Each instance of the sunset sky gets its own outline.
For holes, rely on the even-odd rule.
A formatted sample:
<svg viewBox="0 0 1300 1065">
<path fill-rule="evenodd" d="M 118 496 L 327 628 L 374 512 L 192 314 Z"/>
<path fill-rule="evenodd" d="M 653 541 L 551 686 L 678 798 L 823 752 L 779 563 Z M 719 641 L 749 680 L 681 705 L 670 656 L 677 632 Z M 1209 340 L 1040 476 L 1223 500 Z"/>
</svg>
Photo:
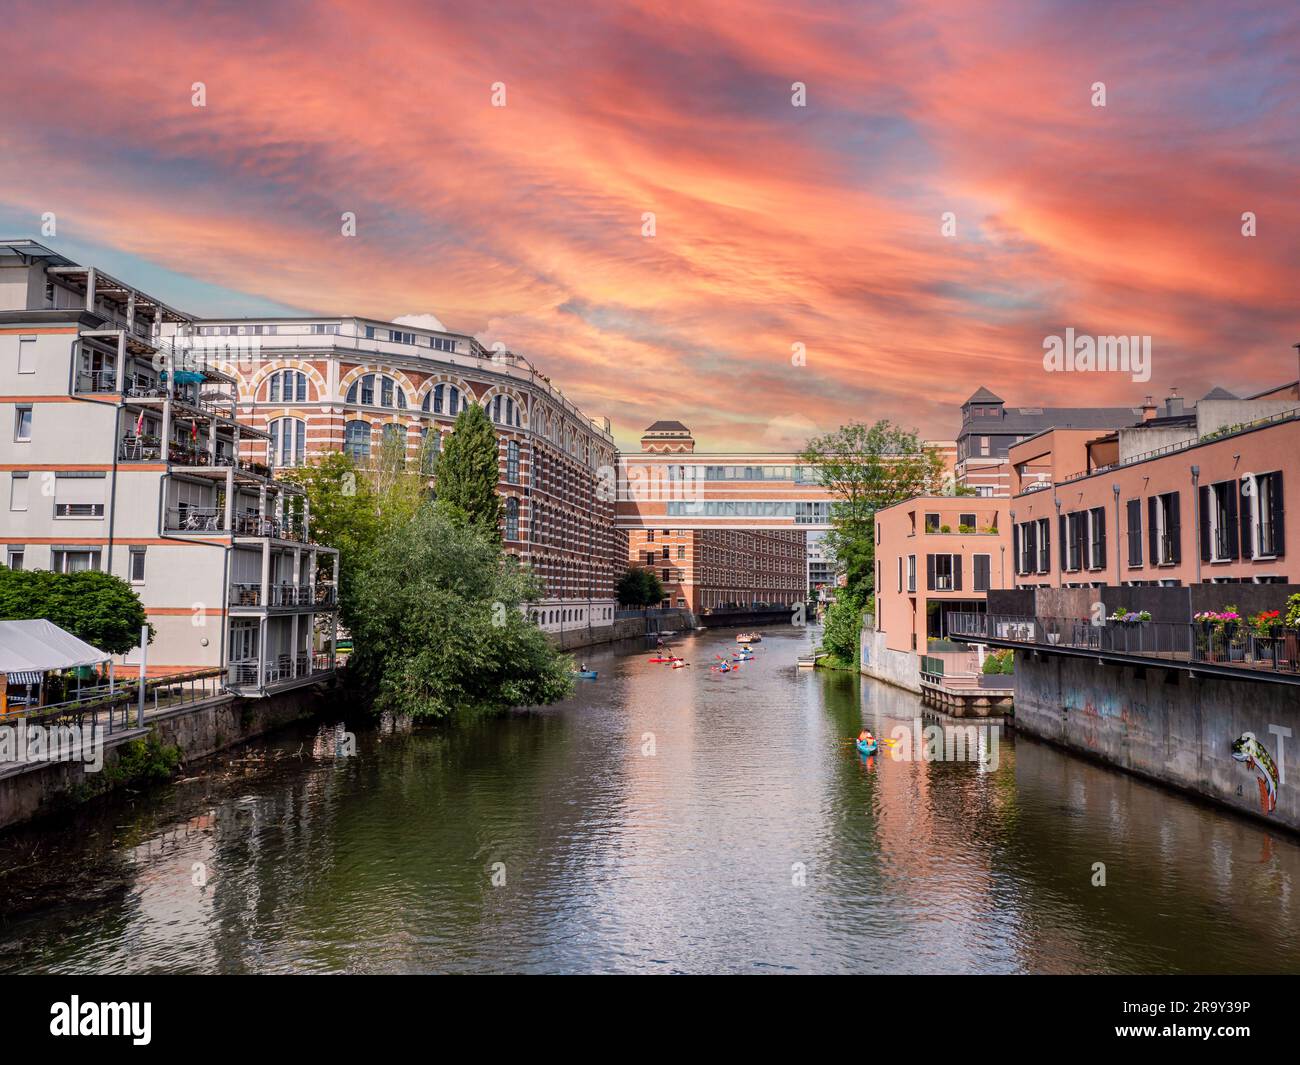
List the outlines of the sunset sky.
<svg viewBox="0 0 1300 1065">
<path fill-rule="evenodd" d="M 685 421 L 705 449 L 783 449 L 848 420 L 888 417 L 938 439 L 956 435 L 956 406 L 982 383 L 1015 404 L 1139 403 L 1145 393 L 1199 396 L 1215 383 L 1236 391 L 1295 379 L 1300 325 L 1300 8 L 1294 3 L 710 3 L 331 3 L 276 2 L 200 5 L 5 4 L 0 93 L 0 237 L 30 237 L 105 268 L 193 313 L 435 314 L 451 328 L 524 352 L 591 416 L 609 415 L 624 445 L 659 417 Z M 1069 327 L 1084 335 L 1151 335 L 1154 367 L 1147 385 L 1121 374 L 1047 374 L 1042 340 Z M 341 235 L 341 212 L 357 212 L 357 237 Z M 41 214 L 57 214 L 57 238 L 41 237 Z M 192 106 L 192 83 L 205 83 L 207 107 Z M 792 83 L 806 84 L 806 107 L 792 106 Z M 1256 214 L 1257 236 L 1242 236 L 1245 211 Z M 806 345 L 806 366 L 790 364 L 794 343 Z M 944 212 L 956 214 L 956 236 L 941 233 Z M 1105 83 L 1106 107 L 1093 106 L 1094 82 Z M 505 83 L 506 106 L 492 106 L 495 82 Z M 655 236 L 642 236 L 644 212 L 655 214 Z"/>
</svg>

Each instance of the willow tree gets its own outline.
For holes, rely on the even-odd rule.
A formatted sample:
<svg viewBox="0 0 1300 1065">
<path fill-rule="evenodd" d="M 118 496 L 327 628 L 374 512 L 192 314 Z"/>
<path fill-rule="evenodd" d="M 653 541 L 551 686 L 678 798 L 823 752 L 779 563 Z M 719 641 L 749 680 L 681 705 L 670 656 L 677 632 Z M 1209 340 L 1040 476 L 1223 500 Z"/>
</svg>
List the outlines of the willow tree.
<svg viewBox="0 0 1300 1065">
<path fill-rule="evenodd" d="M 904 430 L 885 419 L 872 424 L 852 423 L 809 441 L 799 459 L 815 469 L 819 483 L 833 495 L 830 510 L 831 528 L 827 535 L 828 546 L 845 569 L 849 592 L 865 597 L 873 590 L 874 520 L 877 511 L 920 494 L 937 494 L 943 487 L 944 464 L 938 450 L 924 445 L 916 431 Z"/>
<path fill-rule="evenodd" d="M 476 403 L 470 403 L 458 415 L 451 434 L 446 438 L 435 467 L 435 494 L 447 515 L 479 529 L 490 538 L 500 543 L 502 504 L 498 491 L 498 443 L 495 430 L 484 408 Z"/>
</svg>

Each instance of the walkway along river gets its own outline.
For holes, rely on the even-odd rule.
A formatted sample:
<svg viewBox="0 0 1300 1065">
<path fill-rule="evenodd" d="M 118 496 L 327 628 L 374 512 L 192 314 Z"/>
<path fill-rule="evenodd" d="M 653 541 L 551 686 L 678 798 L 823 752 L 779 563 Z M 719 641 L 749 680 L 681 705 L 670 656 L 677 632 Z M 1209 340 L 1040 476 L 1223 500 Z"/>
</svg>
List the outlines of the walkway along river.
<svg viewBox="0 0 1300 1065">
<path fill-rule="evenodd" d="M 812 633 L 768 630 L 753 662 L 723 676 L 706 665 L 736 646 L 726 629 L 676 641 L 693 665 L 676 671 L 615 647 L 586 658 L 601 675 L 564 704 L 458 729 L 375 726 L 366 716 L 286 731 L 209 764 L 181 784 L 0 835 L 0 967 L 5 971 L 189 972 L 678 971 L 1128 972 L 1300 970 L 1300 846 L 1294 839 L 1023 738 L 1003 734 L 985 763 L 861 758 L 850 743 L 864 721 L 882 737 L 921 714 L 918 697 L 863 678 L 794 669 Z"/>
</svg>

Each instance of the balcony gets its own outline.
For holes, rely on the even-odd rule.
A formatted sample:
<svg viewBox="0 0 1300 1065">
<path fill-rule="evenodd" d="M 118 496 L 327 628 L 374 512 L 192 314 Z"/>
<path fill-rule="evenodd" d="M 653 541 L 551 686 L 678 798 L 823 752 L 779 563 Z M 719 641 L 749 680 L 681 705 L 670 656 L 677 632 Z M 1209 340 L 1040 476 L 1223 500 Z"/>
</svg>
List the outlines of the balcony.
<svg viewBox="0 0 1300 1065">
<path fill-rule="evenodd" d="M 166 510 L 164 529 L 169 532 L 204 533 L 217 533 L 225 531 L 224 511 L 214 507 L 205 507 L 183 506 Z"/>
<path fill-rule="evenodd" d="M 337 588 L 332 584 L 323 582 L 315 585 L 280 582 L 269 584 L 264 598 L 261 582 L 237 582 L 231 584 L 229 601 L 232 608 L 260 608 L 264 605 L 271 609 L 292 610 L 331 610 L 337 605 Z"/>
<path fill-rule="evenodd" d="M 1149 660 L 1224 673 L 1284 675 L 1300 681 L 1300 629 L 1273 628 L 1268 636 L 1259 636 L 1244 624 L 1218 626 L 1194 622 L 1106 622 L 1098 626 L 1087 620 L 1026 615 L 971 614 L 947 613 L 947 628 L 951 637 L 1003 646 L 1020 646 L 1113 657 L 1118 661 Z"/>
<path fill-rule="evenodd" d="M 245 513 L 234 517 L 234 531 L 236 535 L 258 537 L 306 542 L 306 536 L 301 521 L 297 519 L 284 520 L 272 517 L 267 517 L 253 513 Z"/>
<path fill-rule="evenodd" d="M 335 674 L 335 663 L 331 654 L 299 652 L 295 655 L 280 655 L 264 664 L 256 660 L 231 663 L 227 671 L 229 687 L 235 690 L 256 691 L 273 687 L 281 688 L 318 681 Z"/>
</svg>

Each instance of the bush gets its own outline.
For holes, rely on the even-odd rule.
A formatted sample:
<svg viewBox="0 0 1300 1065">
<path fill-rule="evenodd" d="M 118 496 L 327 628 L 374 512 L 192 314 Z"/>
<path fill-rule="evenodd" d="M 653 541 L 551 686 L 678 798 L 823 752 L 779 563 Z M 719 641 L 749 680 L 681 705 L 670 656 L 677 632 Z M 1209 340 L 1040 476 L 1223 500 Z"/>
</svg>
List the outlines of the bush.
<svg viewBox="0 0 1300 1065">
<path fill-rule="evenodd" d="M 987 653 L 981 671 L 986 675 L 1005 674 L 1009 675 L 1014 673 L 1014 650 L 1008 649 L 1003 651 L 992 650 Z"/>
<path fill-rule="evenodd" d="M 860 651 L 860 637 L 865 606 L 864 597 L 844 589 L 838 595 L 826 613 L 823 634 L 823 648 L 842 663 L 857 665 Z"/>
</svg>

